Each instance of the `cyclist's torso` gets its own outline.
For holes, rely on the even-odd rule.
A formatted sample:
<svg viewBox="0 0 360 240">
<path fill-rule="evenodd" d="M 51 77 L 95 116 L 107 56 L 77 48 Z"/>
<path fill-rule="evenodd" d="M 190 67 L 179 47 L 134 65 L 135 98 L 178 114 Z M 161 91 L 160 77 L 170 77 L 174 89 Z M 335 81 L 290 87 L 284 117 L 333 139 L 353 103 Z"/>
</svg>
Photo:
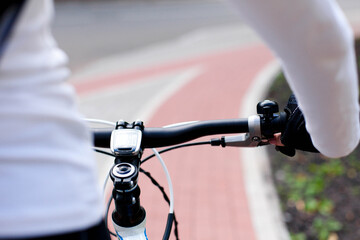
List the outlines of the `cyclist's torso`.
<svg viewBox="0 0 360 240">
<path fill-rule="evenodd" d="M 19 237 L 51 234 L 82 229 L 98 222 L 101 218 L 102 212 L 100 192 L 97 188 L 97 180 L 95 168 L 95 161 L 91 150 L 90 137 L 87 129 L 82 122 L 74 102 L 74 90 L 64 81 L 70 73 L 66 67 L 67 57 L 57 46 L 50 32 L 50 24 L 53 12 L 52 2 L 47 0 L 32 0 L 26 2 L 1 60 L 0 65 L 0 196 L 0 237 Z"/>
</svg>

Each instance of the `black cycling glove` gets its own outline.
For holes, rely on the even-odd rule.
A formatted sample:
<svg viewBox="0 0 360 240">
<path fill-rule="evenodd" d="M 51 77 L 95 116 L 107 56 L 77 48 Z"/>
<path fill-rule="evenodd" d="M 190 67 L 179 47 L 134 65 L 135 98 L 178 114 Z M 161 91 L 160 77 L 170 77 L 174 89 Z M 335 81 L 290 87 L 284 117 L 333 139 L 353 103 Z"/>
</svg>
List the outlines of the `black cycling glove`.
<svg viewBox="0 0 360 240">
<path fill-rule="evenodd" d="M 283 147 L 277 146 L 276 149 L 286 155 L 291 157 L 295 155 L 295 149 L 311 152 L 318 152 L 318 150 L 314 147 L 311 139 L 309 134 L 306 129 L 305 124 L 305 120 L 302 112 L 298 106 L 295 96 L 292 94 L 289 99 L 286 108 L 285 106 L 285 111 L 287 114 L 287 122 L 285 128 L 281 134 L 281 141 L 285 146 Z"/>
</svg>

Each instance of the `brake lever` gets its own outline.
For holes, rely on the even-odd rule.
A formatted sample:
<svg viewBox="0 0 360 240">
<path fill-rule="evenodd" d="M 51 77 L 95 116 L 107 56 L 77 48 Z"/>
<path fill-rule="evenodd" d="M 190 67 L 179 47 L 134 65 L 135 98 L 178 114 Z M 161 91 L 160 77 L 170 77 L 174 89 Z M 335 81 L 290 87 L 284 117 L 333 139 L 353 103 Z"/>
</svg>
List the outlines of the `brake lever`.
<svg viewBox="0 0 360 240">
<path fill-rule="evenodd" d="M 229 146 L 236 147 L 256 147 L 266 145 L 270 144 L 269 143 L 263 141 L 261 131 L 261 119 L 259 115 L 253 115 L 248 118 L 248 120 L 249 132 L 235 136 L 230 136 L 222 137 L 222 146 L 225 147 Z"/>
</svg>

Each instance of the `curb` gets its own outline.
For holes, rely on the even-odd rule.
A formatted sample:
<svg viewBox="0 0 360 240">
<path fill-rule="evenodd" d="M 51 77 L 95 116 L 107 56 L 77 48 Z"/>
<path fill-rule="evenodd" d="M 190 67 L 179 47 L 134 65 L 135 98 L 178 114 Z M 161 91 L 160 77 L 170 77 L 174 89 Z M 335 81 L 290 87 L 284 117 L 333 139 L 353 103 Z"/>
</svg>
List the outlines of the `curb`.
<svg viewBox="0 0 360 240">
<path fill-rule="evenodd" d="M 283 219 L 280 204 L 273 180 L 267 150 L 264 148 L 256 148 L 240 149 L 243 168 L 245 185 L 252 221 L 255 231 L 256 236 L 258 240 L 290 240 L 290 236 Z M 258 102 L 264 100 L 266 93 L 273 81 L 275 76 L 281 69 L 280 65 L 277 61 L 273 61 L 266 66 L 257 76 L 252 83 L 247 93 L 244 97 L 242 107 L 241 116 L 247 116 L 256 114 L 255 107 Z"/>
</svg>

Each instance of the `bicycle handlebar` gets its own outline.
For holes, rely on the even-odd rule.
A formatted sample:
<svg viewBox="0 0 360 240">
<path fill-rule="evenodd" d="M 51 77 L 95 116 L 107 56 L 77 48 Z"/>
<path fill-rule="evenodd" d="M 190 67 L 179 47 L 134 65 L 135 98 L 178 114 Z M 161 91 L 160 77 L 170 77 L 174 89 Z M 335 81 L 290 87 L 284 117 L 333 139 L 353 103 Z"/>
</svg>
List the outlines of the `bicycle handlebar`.
<svg viewBox="0 0 360 240">
<path fill-rule="evenodd" d="M 142 147 L 147 148 L 162 147 L 174 145 L 186 142 L 200 137 L 219 134 L 225 134 L 248 133 L 257 126 L 250 126 L 250 118 L 247 119 L 244 118 L 240 119 L 212 120 L 204 121 L 200 121 L 188 123 L 179 126 L 158 128 L 144 128 L 142 136 Z M 269 131 L 263 128 L 267 128 L 274 132 L 279 132 L 282 130 L 286 116 L 283 114 L 279 114 L 272 120 L 271 124 L 268 123 L 259 118 L 258 127 L 261 130 L 258 137 L 262 138 L 262 132 Z M 98 131 L 94 133 L 94 147 L 109 148 L 110 146 L 111 131 Z"/>
<path fill-rule="evenodd" d="M 222 120 L 202 121 L 191 123 L 181 126 L 166 128 L 152 128 L 144 129 L 143 136 L 143 147 L 146 148 L 161 147 L 178 144 L 192 140 L 200 137 L 218 134 L 240 133 L 244 133 L 249 131 L 247 119 L 232 119 L 228 120 Z"/>
<path fill-rule="evenodd" d="M 241 133 L 245 133 L 249 131 L 247 119 L 229 119 L 225 120 L 215 120 L 201 121 L 189 123 L 186 123 L 183 125 L 171 127 L 157 128 L 146 128 L 143 130 L 142 141 L 142 147 L 146 148 L 163 147 L 167 146 L 174 145 L 196 139 L 197 138 L 210 135 L 220 134 Z M 94 146 L 97 147 L 110 148 L 110 143 L 111 131 L 100 131 L 98 132 L 94 132 Z"/>
</svg>

